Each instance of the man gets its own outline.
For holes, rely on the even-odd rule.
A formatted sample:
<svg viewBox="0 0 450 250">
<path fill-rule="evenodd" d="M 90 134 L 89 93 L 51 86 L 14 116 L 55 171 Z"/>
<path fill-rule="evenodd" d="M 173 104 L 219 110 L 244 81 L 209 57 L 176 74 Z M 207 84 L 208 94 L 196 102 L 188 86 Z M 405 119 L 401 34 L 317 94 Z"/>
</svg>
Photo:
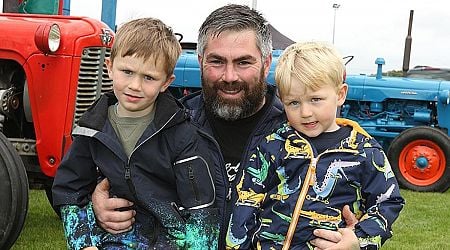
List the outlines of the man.
<svg viewBox="0 0 450 250">
<path fill-rule="evenodd" d="M 223 249 L 226 230 L 237 196 L 235 187 L 242 174 L 242 169 L 249 157 L 249 152 L 256 147 L 266 134 L 284 119 L 282 104 L 276 96 L 276 88 L 265 83 L 271 63 L 272 38 L 266 21 L 260 13 L 242 5 L 227 5 L 212 12 L 206 19 L 199 30 L 198 43 L 198 57 L 201 70 L 202 92 L 195 93 L 182 99 L 183 104 L 191 110 L 192 120 L 200 125 L 204 131 L 215 138 L 221 150 L 229 183 L 216 183 L 217 189 L 226 188 L 225 206 L 222 212 L 221 236 L 219 240 L 220 248 Z M 93 195 L 93 203 L 98 223 L 109 232 L 123 232 L 130 229 L 133 222 L 134 211 L 117 212 L 115 209 L 132 205 L 127 201 L 115 198 L 109 198 L 107 182 L 102 182 L 97 188 Z M 322 248 L 334 245 L 335 241 L 340 243 L 334 247 L 347 249 L 357 241 L 355 236 L 350 229 L 342 229 L 341 232 L 323 231 L 317 231 L 316 236 L 324 238 L 313 243 Z M 218 204 L 222 201 L 224 197 L 217 197 Z"/>
</svg>

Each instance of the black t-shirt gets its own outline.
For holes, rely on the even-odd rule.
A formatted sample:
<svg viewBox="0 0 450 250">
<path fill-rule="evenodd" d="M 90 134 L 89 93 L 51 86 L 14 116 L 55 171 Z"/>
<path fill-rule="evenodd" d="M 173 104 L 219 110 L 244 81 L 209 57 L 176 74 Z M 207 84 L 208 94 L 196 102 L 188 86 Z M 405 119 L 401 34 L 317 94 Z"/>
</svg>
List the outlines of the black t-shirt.
<svg viewBox="0 0 450 250">
<path fill-rule="evenodd" d="M 312 138 L 305 136 L 317 150 L 317 154 L 319 154 L 325 151 L 326 149 L 335 148 L 336 145 L 349 136 L 352 129 L 352 127 L 348 126 L 342 126 L 337 130 L 333 132 L 325 132 L 316 137 L 312 137 Z"/>
<path fill-rule="evenodd" d="M 262 108 L 258 112 L 251 116 L 246 118 L 233 121 L 228 121 L 217 117 L 207 112 L 208 120 L 212 128 L 214 136 L 220 146 L 222 154 L 224 158 L 226 168 L 229 181 L 233 183 L 239 168 L 240 161 L 250 135 L 251 135 L 263 115 L 269 106 L 266 96 L 266 102 Z"/>
</svg>

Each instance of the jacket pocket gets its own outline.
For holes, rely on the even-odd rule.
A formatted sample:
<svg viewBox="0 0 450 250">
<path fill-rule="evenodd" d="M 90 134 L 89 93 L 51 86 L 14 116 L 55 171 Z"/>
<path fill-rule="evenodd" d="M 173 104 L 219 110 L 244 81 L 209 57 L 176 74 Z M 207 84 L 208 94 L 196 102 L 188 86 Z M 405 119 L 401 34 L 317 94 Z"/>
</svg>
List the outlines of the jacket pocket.
<svg viewBox="0 0 450 250">
<path fill-rule="evenodd" d="M 187 209 L 199 209 L 213 205 L 215 200 L 215 189 L 213 179 L 207 162 L 200 156 L 195 156 L 176 161 L 174 166 L 178 196 L 179 196 L 182 206 Z"/>
</svg>

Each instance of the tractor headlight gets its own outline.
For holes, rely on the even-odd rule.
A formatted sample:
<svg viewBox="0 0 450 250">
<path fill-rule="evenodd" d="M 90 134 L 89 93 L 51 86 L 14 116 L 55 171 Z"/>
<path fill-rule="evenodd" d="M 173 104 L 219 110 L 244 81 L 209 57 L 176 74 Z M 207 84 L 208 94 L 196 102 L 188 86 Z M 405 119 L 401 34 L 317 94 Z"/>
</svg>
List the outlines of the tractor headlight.
<svg viewBox="0 0 450 250">
<path fill-rule="evenodd" d="M 46 54 L 55 52 L 59 49 L 61 37 L 60 29 L 58 25 L 56 24 L 51 24 L 47 23 L 47 24 L 40 25 L 36 31 L 35 36 L 35 43 L 38 48 L 44 53 Z"/>
</svg>

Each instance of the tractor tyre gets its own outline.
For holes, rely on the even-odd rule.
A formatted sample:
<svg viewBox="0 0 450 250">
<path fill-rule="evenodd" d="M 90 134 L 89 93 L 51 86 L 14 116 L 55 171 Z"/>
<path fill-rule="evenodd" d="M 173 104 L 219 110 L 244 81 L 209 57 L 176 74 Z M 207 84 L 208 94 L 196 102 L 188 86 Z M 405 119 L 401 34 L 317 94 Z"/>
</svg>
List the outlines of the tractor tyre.
<svg viewBox="0 0 450 250">
<path fill-rule="evenodd" d="M 25 168 L 20 157 L 7 138 L 0 132 L 0 249 L 9 249 L 15 242 L 20 234 L 24 224 L 28 209 L 28 180 Z"/>
<path fill-rule="evenodd" d="M 393 140 L 388 150 L 388 158 L 392 166 L 392 169 L 400 185 L 407 189 L 423 192 L 445 192 L 450 186 L 450 139 L 448 135 L 441 130 L 431 127 L 422 126 L 405 130 Z"/>
</svg>

